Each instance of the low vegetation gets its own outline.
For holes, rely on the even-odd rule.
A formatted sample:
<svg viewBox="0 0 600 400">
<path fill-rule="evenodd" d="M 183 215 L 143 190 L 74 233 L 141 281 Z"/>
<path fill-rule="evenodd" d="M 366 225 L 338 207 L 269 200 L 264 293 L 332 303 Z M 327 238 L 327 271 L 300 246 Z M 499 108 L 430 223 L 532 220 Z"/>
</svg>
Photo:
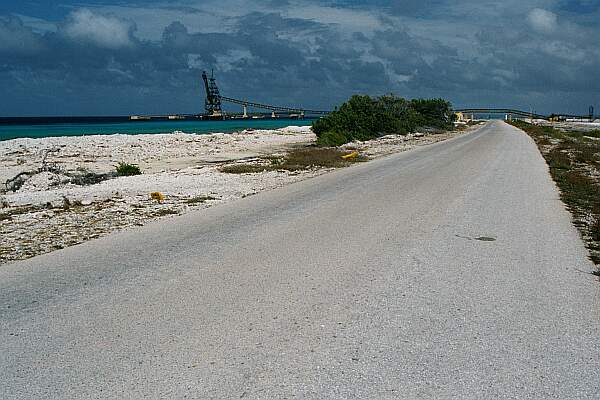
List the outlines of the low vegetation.
<svg viewBox="0 0 600 400">
<path fill-rule="evenodd" d="M 333 112 L 314 122 L 312 128 L 317 137 L 317 144 L 321 146 L 337 146 L 357 140 L 363 141 L 390 134 L 407 134 L 422 128 L 437 130 L 452 129 L 455 116 L 450 103 L 442 99 L 418 99 L 408 100 L 392 95 L 388 95 L 375 98 L 363 95 L 355 95 Z"/>
<path fill-rule="evenodd" d="M 49 172 L 53 174 L 58 175 L 64 178 L 64 180 L 56 180 L 55 185 L 66 183 L 69 183 L 80 186 L 84 186 L 96 184 L 115 177 L 118 172 L 101 173 L 97 173 L 84 168 L 80 168 L 75 171 L 66 171 L 54 165 L 41 164 L 43 165 L 37 169 L 29 171 L 23 171 L 12 178 L 8 179 L 5 183 L 4 188 L 0 188 L 0 192 L 16 192 L 31 178 L 43 172 Z"/>
<path fill-rule="evenodd" d="M 210 200 L 216 200 L 218 199 L 214 197 L 209 195 L 199 195 L 201 196 L 196 196 L 185 200 L 185 203 L 191 205 L 196 204 L 203 203 Z"/>
<path fill-rule="evenodd" d="M 30 171 L 22 171 L 12 178 L 6 180 L 2 192 L 16 192 L 33 176 L 43 172 L 49 172 L 53 174 L 60 174 L 64 171 L 56 164 L 48 161 L 49 156 L 59 151 L 58 149 L 48 149 L 43 152 L 41 162 L 39 167 Z"/>
<path fill-rule="evenodd" d="M 220 169 L 221 172 L 237 174 L 250 173 L 256 173 L 268 171 L 294 171 L 305 170 L 317 167 L 326 168 L 336 168 L 348 166 L 356 162 L 365 161 L 367 158 L 359 156 L 344 160 L 343 156 L 346 156 L 352 152 L 332 148 L 309 147 L 292 151 L 284 157 L 272 157 L 264 159 L 261 163 L 245 164 L 234 164 L 225 166 Z"/>
<path fill-rule="evenodd" d="M 0 221 L 11 221 L 15 217 L 19 215 L 41 210 L 42 210 L 48 207 L 44 206 L 37 206 L 28 205 L 24 206 L 15 206 L 5 211 L 0 212 Z"/>
<path fill-rule="evenodd" d="M 513 124 L 528 133 L 535 141 L 548 164 L 553 178 L 561 192 L 561 198 L 568 207 L 573 216 L 574 223 L 579 229 L 590 253 L 590 257 L 596 265 L 600 265 L 600 139 L 600 131 L 587 132 L 571 131 L 561 131 L 545 126 L 539 126 L 520 121 L 514 121 Z"/>
<path fill-rule="evenodd" d="M 75 208 L 80 207 L 84 204 L 79 200 L 71 200 L 65 196 L 63 196 L 62 203 L 62 207 L 64 210 L 68 210 L 72 208 Z"/>
<path fill-rule="evenodd" d="M 139 175 L 142 173 L 138 165 L 121 162 L 116 167 L 116 172 L 118 176 L 130 176 Z"/>
<path fill-rule="evenodd" d="M 70 183 L 80 186 L 93 185 L 109 179 L 113 178 L 115 174 L 113 173 L 97 173 L 84 168 L 80 168 L 73 173 L 63 173 L 70 178 Z"/>
<path fill-rule="evenodd" d="M 161 217 L 171 215 L 177 215 L 180 213 L 176 210 L 175 210 L 167 208 L 162 208 L 153 213 L 152 217 Z"/>
<path fill-rule="evenodd" d="M 225 173 L 238 174 L 254 173 L 258 173 L 270 170 L 268 165 L 264 164 L 230 164 L 232 165 L 227 165 L 220 168 L 220 171 Z"/>
</svg>

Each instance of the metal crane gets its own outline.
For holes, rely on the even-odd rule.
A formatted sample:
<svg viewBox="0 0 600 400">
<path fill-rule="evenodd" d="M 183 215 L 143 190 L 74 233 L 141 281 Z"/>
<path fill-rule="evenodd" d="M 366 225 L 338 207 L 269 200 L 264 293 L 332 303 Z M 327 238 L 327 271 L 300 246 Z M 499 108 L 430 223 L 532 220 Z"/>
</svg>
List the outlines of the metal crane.
<svg viewBox="0 0 600 400">
<path fill-rule="evenodd" d="M 205 107 L 206 112 L 209 116 L 214 117 L 222 117 L 223 113 L 221 107 L 221 97 L 214 76 L 213 71 L 211 71 L 211 75 L 209 79 L 205 71 L 203 71 L 202 76 L 206 92 Z"/>
<path fill-rule="evenodd" d="M 247 117 L 247 107 L 252 107 L 272 111 L 273 115 L 277 112 L 283 112 L 298 113 L 302 117 L 306 114 L 324 115 L 330 113 L 327 111 L 306 109 L 299 107 L 290 107 L 270 105 L 232 98 L 220 95 L 216 82 L 212 72 L 210 78 L 208 78 L 207 73 L 203 71 L 202 76 L 204 81 L 206 93 L 205 107 L 206 113 L 209 117 L 223 117 L 224 115 L 221 106 L 221 102 L 223 101 L 234 104 L 242 105 L 244 117 Z"/>
</svg>

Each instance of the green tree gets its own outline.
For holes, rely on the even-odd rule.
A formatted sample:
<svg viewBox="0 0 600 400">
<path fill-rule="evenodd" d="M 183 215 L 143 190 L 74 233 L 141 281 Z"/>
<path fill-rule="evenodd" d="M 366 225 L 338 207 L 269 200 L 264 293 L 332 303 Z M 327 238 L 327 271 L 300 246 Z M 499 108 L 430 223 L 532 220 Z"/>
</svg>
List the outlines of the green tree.
<svg viewBox="0 0 600 400">
<path fill-rule="evenodd" d="M 324 146 L 336 146 L 356 140 L 362 141 L 389 134 L 406 134 L 414 131 L 420 127 L 430 127 L 446 129 L 452 126 L 454 116 L 450 103 L 442 99 L 435 99 L 427 100 L 423 99 L 407 100 L 390 94 L 375 98 L 364 95 L 355 95 L 333 112 L 313 123 L 313 130 L 318 138 L 318 144 Z"/>
</svg>

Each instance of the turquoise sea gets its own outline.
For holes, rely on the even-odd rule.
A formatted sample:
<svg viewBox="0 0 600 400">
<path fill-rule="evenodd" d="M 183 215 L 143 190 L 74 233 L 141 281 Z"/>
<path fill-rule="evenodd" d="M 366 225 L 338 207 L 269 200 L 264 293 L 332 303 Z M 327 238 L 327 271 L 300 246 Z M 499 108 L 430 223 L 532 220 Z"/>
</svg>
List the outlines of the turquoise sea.
<svg viewBox="0 0 600 400">
<path fill-rule="evenodd" d="M 215 132 L 222 132 L 227 133 L 250 128 L 257 129 L 275 129 L 293 125 L 298 126 L 310 125 L 313 120 L 309 119 L 300 120 L 296 119 L 285 119 L 260 119 L 213 121 L 151 121 L 135 122 L 125 121 L 121 122 L 73 123 L 23 124 L 0 124 L 0 141 L 18 138 L 35 138 L 65 136 L 74 136 L 108 134 L 138 134 L 171 133 L 175 131 L 190 133 L 203 134 Z"/>
</svg>

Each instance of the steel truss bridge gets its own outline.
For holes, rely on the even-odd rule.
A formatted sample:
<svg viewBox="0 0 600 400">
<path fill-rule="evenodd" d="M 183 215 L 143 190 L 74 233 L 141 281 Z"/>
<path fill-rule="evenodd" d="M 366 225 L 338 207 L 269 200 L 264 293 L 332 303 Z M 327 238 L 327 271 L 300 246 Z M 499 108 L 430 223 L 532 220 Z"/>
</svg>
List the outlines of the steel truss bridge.
<svg viewBox="0 0 600 400">
<path fill-rule="evenodd" d="M 236 99 L 224 96 L 220 96 L 221 101 L 241 105 L 246 109 L 246 107 L 250 107 L 272 111 L 287 112 L 303 114 L 324 115 L 329 113 L 331 111 L 305 109 L 297 107 L 289 107 L 270 105 L 244 100 Z"/>
<path fill-rule="evenodd" d="M 305 114 L 318 115 L 324 115 L 329 113 L 328 111 L 307 109 L 299 107 L 289 107 L 272 105 L 222 96 L 219 90 L 213 72 L 209 77 L 205 70 L 202 74 L 206 95 L 205 106 L 206 116 L 210 118 L 224 118 L 225 114 L 220 105 L 224 102 L 241 105 L 243 108 L 243 117 L 248 118 L 247 108 L 251 107 L 264 110 L 268 110 L 272 112 L 272 116 L 276 117 L 275 112 L 293 113 L 302 118 Z"/>
<path fill-rule="evenodd" d="M 578 115 L 555 113 L 557 114 L 545 115 L 540 114 L 530 111 L 525 111 L 507 108 L 465 108 L 461 109 L 455 109 L 454 112 L 466 114 L 504 114 L 511 117 L 515 116 L 517 117 L 548 120 L 554 117 L 563 118 L 587 120 L 593 120 L 599 117 L 592 114 L 584 115 Z"/>
<path fill-rule="evenodd" d="M 465 108 L 463 109 L 455 109 L 454 112 L 459 112 L 465 114 L 502 114 L 520 117 L 540 119 L 547 119 L 549 116 L 539 114 L 515 109 L 503 108 Z"/>
</svg>

